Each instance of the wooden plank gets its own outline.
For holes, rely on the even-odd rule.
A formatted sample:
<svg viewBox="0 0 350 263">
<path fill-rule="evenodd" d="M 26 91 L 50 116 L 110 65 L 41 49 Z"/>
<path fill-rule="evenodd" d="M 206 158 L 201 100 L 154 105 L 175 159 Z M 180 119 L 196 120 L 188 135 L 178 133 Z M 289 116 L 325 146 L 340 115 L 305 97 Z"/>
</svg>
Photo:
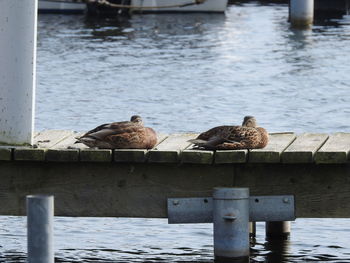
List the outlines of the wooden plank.
<svg viewBox="0 0 350 263">
<path fill-rule="evenodd" d="M 188 140 L 196 138 L 197 134 L 173 134 L 168 136 L 165 140 L 156 147 L 148 152 L 148 162 L 166 163 L 170 163 L 179 162 L 180 160 L 181 151 L 185 149 L 191 144 Z"/>
<path fill-rule="evenodd" d="M 241 163 L 245 163 L 247 161 L 248 151 L 249 150 L 217 150 L 215 153 L 215 163 L 218 164 Z"/>
<path fill-rule="evenodd" d="M 14 151 L 14 160 L 19 161 L 45 161 L 45 155 L 46 149 L 40 148 L 15 148 Z"/>
<path fill-rule="evenodd" d="M 325 142 L 328 138 L 328 134 L 316 134 L 306 133 L 299 135 L 296 139 L 282 154 L 281 158 L 283 163 L 310 163 L 314 161 L 314 156 L 316 152 Z"/>
<path fill-rule="evenodd" d="M 144 149 L 115 149 L 114 151 L 113 149 L 114 157 L 115 158 L 113 158 L 115 162 L 135 162 L 142 163 L 146 161 L 147 157 L 146 157 L 148 150 Z"/>
<path fill-rule="evenodd" d="M 186 149 L 182 151 L 181 156 L 181 162 L 186 163 L 208 164 L 212 164 L 214 160 L 214 151 L 210 151 L 206 150 L 193 148 L 194 144 L 190 144 Z M 196 134 L 196 138 L 198 135 L 200 134 Z"/>
<path fill-rule="evenodd" d="M 328 163 L 330 164 L 335 163 L 346 163 L 350 161 L 350 133 L 337 133 L 330 135 L 329 138 L 323 146 L 317 151 L 315 155 L 315 159 L 316 163 Z"/>
<path fill-rule="evenodd" d="M 59 216 L 146 217 L 167 217 L 166 202 L 168 198 L 195 197 L 201 197 L 210 196 L 214 187 L 249 187 L 251 195 L 274 195 L 289 194 L 295 196 L 297 217 L 350 218 L 350 182 L 349 177 L 350 163 L 333 165 L 309 163 L 305 164 L 261 163 L 252 163 L 220 165 L 164 163 L 88 163 L 20 162 L 1 162 L 0 169 L 0 215 L 25 215 L 25 196 L 29 194 L 53 194 L 55 198 L 55 214 Z"/>
<path fill-rule="evenodd" d="M 102 163 L 78 162 L 74 163 L 38 162 L 24 162 L 19 165 L 15 162 L 3 162 L 0 166 L 0 197 L 1 201 L 0 210 L 0 215 L 25 215 L 25 196 L 29 194 L 51 194 L 55 196 L 55 215 L 62 216 L 142 217 L 148 218 L 167 217 L 167 199 L 173 197 L 196 197 L 211 196 L 214 187 L 219 185 L 223 187 L 233 187 L 234 168 L 229 166 L 222 166 L 187 164 L 178 165 L 177 163 L 170 164 L 124 163 Z"/>
<path fill-rule="evenodd" d="M 271 133 L 269 137 L 269 141 L 268 145 L 264 148 L 262 149 L 258 149 L 250 150 L 248 156 L 249 162 L 256 163 L 279 163 L 281 160 L 281 155 L 284 150 L 295 140 L 296 136 L 294 133 L 287 132 L 285 133 Z"/>
<path fill-rule="evenodd" d="M 85 162 L 111 162 L 112 160 L 112 150 L 108 149 L 81 149 L 80 152 L 80 161 Z"/>
<path fill-rule="evenodd" d="M 79 149 L 47 149 L 46 153 L 45 160 L 51 162 L 78 162 L 79 160 Z"/>
<path fill-rule="evenodd" d="M 117 162 L 136 162 L 141 163 L 146 161 L 149 150 L 143 149 L 115 149 L 114 152 L 114 161 Z M 166 134 L 158 134 L 157 143 L 156 147 L 168 137 L 168 135 Z"/>
<path fill-rule="evenodd" d="M 212 164 L 213 162 L 214 153 L 213 151 L 201 150 L 191 149 L 187 149 L 183 151 L 182 152 L 181 157 L 181 161 L 184 163 L 188 163 L 207 164 Z"/>
<path fill-rule="evenodd" d="M 305 163 L 285 164 L 281 163 L 271 164 L 256 164 L 249 163 L 236 166 L 235 175 L 235 187 L 248 187 L 250 190 L 250 195 L 295 195 L 296 216 L 306 218 L 350 218 L 350 180 L 349 178 L 350 164 L 325 164 Z"/>
<path fill-rule="evenodd" d="M 8 146 L 0 146 L 0 161 L 8 161 L 12 159 L 12 149 L 7 147 Z"/>
<path fill-rule="evenodd" d="M 77 140 L 76 137 L 79 137 L 85 133 L 83 132 L 73 132 L 66 137 L 62 140 L 56 144 L 48 148 L 55 149 L 86 149 L 89 147 L 81 143 L 76 143 Z"/>
<path fill-rule="evenodd" d="M 59 162 L 75 162 L 79 161 L 79 156 L 80 148 L 86 148 L 88 147 L 82 144 L 74 144 L 76 141 L 76 137 L 81 135 L 82 133 L 73 132 L 71 131 L 66 137 L 50 147 L 49 148 L 46 153 L 46 161 Z"/>
<path fill-rule="evenodd" d="M 33 147 L 36 148 L 51 148 L 66 138 L 70 136 L 75 133 L 73 131 L 63 130 L 46 130 L 39 132 L 37 136 L 36 135 L 34 139 L 34 143 Z"/>
</svg>

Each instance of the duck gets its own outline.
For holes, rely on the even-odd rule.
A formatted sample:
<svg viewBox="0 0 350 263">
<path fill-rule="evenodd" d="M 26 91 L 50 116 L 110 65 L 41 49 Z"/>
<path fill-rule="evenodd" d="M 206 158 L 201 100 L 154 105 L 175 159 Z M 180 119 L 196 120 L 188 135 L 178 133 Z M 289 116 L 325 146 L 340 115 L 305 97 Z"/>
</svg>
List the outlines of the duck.
<svg viewBox="0 0 350 263">
<path fill-rule="evenodd" d="M 227 125 L 214 127 L 205 132 L 201 133 L 197 138 L 188 141 L 195 145 L 194 149 L 195 148 L 211 150 L 228 150 L 251 149 L 259 149 L 263 148 L 268 144 L 269 138 L 268 132 L 264 128 L 256 126 L 258 125 L 254 116 L 245 116 L 241 126 L 229 126 Z"/>
<path fill-rule="evenodd" d="M 157 141 L 157 135 L 155 131 L 151 128 L 145 127 L 142 119 L 139 115 L 133 115 L 130 119 L 130 121 L 124 121 L 108 123 L 100 125 L 81 136 L 76 138 L 77 139 L 76 143 L 82 143 L 91 148 L 110 149 L 151 149 L 156 145 Z"/>
</svg>

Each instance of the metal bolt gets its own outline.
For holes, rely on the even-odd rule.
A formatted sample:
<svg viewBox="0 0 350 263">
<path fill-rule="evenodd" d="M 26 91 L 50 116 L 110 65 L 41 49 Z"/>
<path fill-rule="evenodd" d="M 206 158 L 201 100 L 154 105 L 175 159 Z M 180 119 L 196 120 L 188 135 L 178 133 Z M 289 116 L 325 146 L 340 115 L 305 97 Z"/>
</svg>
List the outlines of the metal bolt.
<svg viewBox="0 0 350 263">
<path fill-rule="evenodd" d="M 174 200 L 173 202 L 173 206 L 174 204 L 175 206 L 179 204 L 179 200 Z"/>
<path fill-rule="evenodd" d="M 289 199 L 286 197 L 284 198 L 283 199 L 283 203 L 289 203 Z"/>
<path fill-rule="evenodd" d="M 224 219 L 228 221 L 233 221 L 237 219 L 237 217 L 236 216 L 232 214 L 227 214 L 229 215 L 224 215 L 223 218 Z"/>
</svg>

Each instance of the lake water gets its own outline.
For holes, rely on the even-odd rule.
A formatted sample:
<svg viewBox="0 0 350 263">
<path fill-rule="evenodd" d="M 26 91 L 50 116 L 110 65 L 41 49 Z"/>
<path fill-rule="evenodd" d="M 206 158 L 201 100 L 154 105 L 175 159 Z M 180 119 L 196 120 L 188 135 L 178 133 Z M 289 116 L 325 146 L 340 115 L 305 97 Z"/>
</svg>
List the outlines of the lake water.
<svg viewBox="0 0 350 263">
<path fill-rule="evenodd" d="M 39 15 L 38 44 L 36 129 L 70 129 L 80 131 L 90 129 L 102 123 L 129 119 L 132 114 L 140 114 L 148 125 L 162 132 L 199 132 L 221 124 L 240 124 L 244 115 L 254 115 L 260 124 L 271 131 L 320 132 L 350 132 L 350 59 L 350 16 L 319 22 L 309 30 L 292 30 L 287 22 L 288 10 L 286 5 L 261 5 L 257 3 L 244 3 L 230 6 L 225 15 L 194 14 L 178 15 L 136 15 L 129 19 L 88 19 L 82 15 Z M 57 262 L 213 262 L 212 224 L 189 225 L 168 225 L 166 220 L 153 219 L 93 218 L 67 218 L 57 217 L 55 221 L 55 249 Z M 350 262 L 350 219 L 297 219 L 292 225 L 292 234 L 289 241 L 278 243 L 264 242 L 264 224 L 258 224 L 257 242 L 252 248 L 252 262 L 286 263 L 317 262 L 321 261 L 339 263 Z M 25 262 L 26 240 L 25 217 L 0 217 L 0 262 Z"/>
</svg>

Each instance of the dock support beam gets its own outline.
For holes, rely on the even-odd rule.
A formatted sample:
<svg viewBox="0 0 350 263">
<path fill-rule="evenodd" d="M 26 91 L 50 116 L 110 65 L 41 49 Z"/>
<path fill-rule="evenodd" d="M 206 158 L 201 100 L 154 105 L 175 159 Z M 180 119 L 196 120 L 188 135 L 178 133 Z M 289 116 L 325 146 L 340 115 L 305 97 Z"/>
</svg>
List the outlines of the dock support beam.
<svg viewBox="0 0 350 263">
<path fill-rule="evenodd" d="M 290 21 L 293 27 L 306 27 L 312 24 L 313 23 L 314 15 L 314 0 L 290 0 L 290 11 L 289 9 L 290 17 Z"/>
<path fill-rule="evenodd" d="M 27 234 L 28 256 L 27 263 L 54 263 L 53 238 L 53 228 L 54 206 L 54 200 L 53 196 L 37 195 L 27 196 Z"/>
<path fill-rule="evenodd" d="M 289 238 L 291 230 L 291 225 L 290 221 L 276 221 L 274 222 L 266 222 L 265 229 L 266 235 L 266 239 L 269 240 L 286 240 Z"/>
<path fill-rule="evenodd" d="M 249 188 L 215 188 L 213 192 L 213 208 L 214 242 L 214 250 L 215 262 L 249 262 Z"/>
<path fill-rule="evenodd" d="M 2 0 L 0 3 L 0 143 L 17 145 L 32 144 L 34 128 L 34 113 L 36 62 L 36 46 L 37 24 L 37 0 Z"/>
</svg>

